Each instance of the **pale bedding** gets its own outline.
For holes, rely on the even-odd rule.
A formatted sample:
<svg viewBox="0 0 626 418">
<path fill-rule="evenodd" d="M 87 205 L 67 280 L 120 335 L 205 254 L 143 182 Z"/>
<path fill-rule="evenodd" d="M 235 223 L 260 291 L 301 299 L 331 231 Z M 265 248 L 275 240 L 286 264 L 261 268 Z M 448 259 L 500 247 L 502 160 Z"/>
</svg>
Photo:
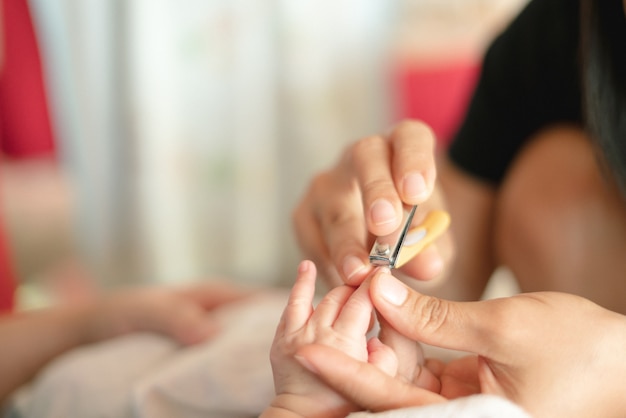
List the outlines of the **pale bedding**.
<svg viewBox="0 0 626 418">
<path fill-rule="evenodd" d="M 287 292 L 277 290 L 240 304 L 221 309 L 218 314 L 224 324 L 223 331 L 218 338 L 198 346 L 182 349 L 167 339 L 154 335 L 134 335 L 79 349 L 67 354 L 49 366 L 34 383 L 17 397 L 9 416 L 19 418 L 154 418 L 177 417 L 243 418 L 257 416 L 273 397 L 273 385 L 268 353 L 276 326 L 285 304 Z M 461 399 L 444 404 L 398 410 L 375 414 L 369 413 L 352 414 L 349 418 L 413 418 L 444 417 L 479 418 L 501 417 L 524 418 L 528 417 L 520 408 L 502 398 L 480 395 Z"/>
</svg>

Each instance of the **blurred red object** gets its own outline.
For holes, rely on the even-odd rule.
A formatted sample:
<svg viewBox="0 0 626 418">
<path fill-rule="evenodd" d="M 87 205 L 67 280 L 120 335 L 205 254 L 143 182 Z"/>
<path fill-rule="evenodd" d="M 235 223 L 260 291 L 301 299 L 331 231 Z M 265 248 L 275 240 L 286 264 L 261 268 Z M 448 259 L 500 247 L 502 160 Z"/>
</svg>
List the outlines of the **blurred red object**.
<svg viewBox="0 0 626 418">
<path fill-rule="evenodd" d="M 480 70 L 480 61 L 461 60 L 437 63 L 398 63 L 393 70 L 393 89 L 396 119 L 419 119 L 429 124 L 435 133 L 439 147 L 445 148 L 452 139 L 462 121 L 477 80 Z"/>
<path fill-rule="evenodd" d="M 2 27 L 3 47 L 0 62 L 0 148 L 4 154 L 12 158 L 24 158 L 36 156 L 53 155 L 55 150 L 39 49 L 27 0 L 2 0 Z M 2 221 L 0 218 L 0 313 L 13 309 L 14 301 L 15 279 L 12 273 L 9 248 L 2 229 Z"/>
</svg>

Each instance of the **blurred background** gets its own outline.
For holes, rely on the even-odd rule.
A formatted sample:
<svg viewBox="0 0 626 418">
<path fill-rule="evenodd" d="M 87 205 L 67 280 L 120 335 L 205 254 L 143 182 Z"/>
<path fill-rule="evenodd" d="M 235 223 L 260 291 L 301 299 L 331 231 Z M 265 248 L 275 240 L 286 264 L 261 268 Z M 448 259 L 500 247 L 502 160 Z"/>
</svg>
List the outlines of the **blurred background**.
<svg viewBox="0 0 626 418">
<path fill-rule="evenodd" d="M 300 257 L 291 228 L 291 212 L 313 175 L 334 163 L 345 145 L 365 135 L 382 132 L 402 117 L 418 117 L 432 124 L 443 148 L 456 129 L 479 71 L 484 47 L 528 0 L 54 0 L 28 0 L 44 69 L 44 76 L 60 170 L 54 175 L 40 164 L 2 163 L 2 214 L 22 290 L 22 299 L 33 303 L 32 289 L 64 275 L 70 278 L 73 262 L 83 265 L 98 284 L 108 287 L 139 283 L 175 283 L 203 279 L 227 278 L 242 283 L 269 285 L 289 283 Z"/>
</svg>

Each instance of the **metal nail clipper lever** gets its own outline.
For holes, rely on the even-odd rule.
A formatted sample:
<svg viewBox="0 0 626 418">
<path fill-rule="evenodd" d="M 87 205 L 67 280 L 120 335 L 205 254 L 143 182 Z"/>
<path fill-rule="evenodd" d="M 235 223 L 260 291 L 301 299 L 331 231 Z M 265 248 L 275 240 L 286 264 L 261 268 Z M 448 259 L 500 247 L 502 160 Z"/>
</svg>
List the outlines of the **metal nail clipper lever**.
<svg viewBox="0 0 626 418">
<path fill-rule="evenodd" d="M 378 237 L 371 250 L 369 257 L 371 264 L 377 266 L 384 266 L 391 269 L 400 267 L 417 255 L 427 246 L 445 231 L 449 225 L 450 221 L 450 217 L 447 212 L 439 210 L 432 211 L 427 214 L 423 222 L 418 226 L 410 228 L 417 208 L 417 204 L 405 212 L 402 228 L 395 232 L 384 237 Z"/>
</svg>

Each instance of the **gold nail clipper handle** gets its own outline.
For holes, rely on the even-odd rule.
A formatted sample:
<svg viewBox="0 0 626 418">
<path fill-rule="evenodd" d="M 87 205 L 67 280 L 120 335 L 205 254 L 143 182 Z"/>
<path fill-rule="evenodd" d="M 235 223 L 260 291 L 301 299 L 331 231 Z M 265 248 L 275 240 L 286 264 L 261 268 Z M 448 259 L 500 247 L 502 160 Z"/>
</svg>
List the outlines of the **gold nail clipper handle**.
<svg viewBox="0 0 626 418">
<path fill-rule="evenodd" d="M 398 268 L 405 264 L 418 254 L 427 246 L 433 242 L 437 238 L 447 229 L 450 223 L 450 216 L 446 211 L 440 210 L 435 210 L 428 213 L 422 223 L 414 228 L 409 230 L 404 240 L 403 245 L 399 253 L 394 267 Z"/>
</svg>

